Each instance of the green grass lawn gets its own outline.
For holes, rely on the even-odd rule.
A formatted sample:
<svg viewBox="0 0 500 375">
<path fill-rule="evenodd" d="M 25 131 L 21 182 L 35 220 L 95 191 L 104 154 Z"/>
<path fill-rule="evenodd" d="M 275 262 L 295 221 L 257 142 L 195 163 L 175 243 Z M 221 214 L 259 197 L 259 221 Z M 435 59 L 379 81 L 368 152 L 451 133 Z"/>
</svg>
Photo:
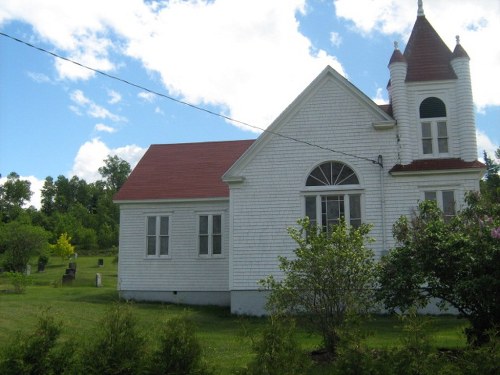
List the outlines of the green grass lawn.
<svg viewBox="0 0 500 375">
<path fill-rule="evenodd" d="M 110 304 L 118 300 L 118 294 L 116 290 L 117 274 L 116 265 L 112 263 L 113 257 L 86 257 L 80 256 L 77 260 L 77 277 L 71 285 L 61 285 L 61 279 L 68 265 L 59 258 L 51 258 L 45 272 L 39 273 L 35 270 L 32 274 L 33 285 L 29 286 L 24 294 L 15 294 L 10 291 L 14 289 L 5 275 L 0 275 L 0 351 L 14 337 L 33 328 L 40 312 L 47 310 L 63 324 L 62 339 L 74 338 L 82 342 L 92 335 Z M 157 303 L 134 303 L 133 309 L 141 330 L 152 337 L 158 332 L 162 322 L 173 316 L 186 315 L 194 322 L 197 328 L 197 334 L 203 346 L 206 359 L 223 374 L 230 374 L 232 369 L 242 367 L 252 358 L 251 343 L 250 337 L 256 335 L 266 325 L 266 319 L 234 316 L 230 314 L 228 309 L 216 307 L 191 307 Z M 431 329 L 434 346 L 442 348 L 452 348 L 463 347 L 466 342 L 462 332 L 467 323 L 450 316 L 431 317 Z M 376 316 L 363 326 L 370 334 L 366 339 L 369 346 L 375 348 L 387 348 L 399 345 L 401 325 L 397 319 L 386 316 Z M 312 350 L 320 347 L 320 336 L 308 332 L 299 326 L 297 330 L 297 337 L 304 350 Z M 97 272 L 102 274 L 103 287 L 99 288 L 95 287 L 95 277 Z M 98 258 L 104 258 L 104 267 L 98 267 Z"/>
</svg>

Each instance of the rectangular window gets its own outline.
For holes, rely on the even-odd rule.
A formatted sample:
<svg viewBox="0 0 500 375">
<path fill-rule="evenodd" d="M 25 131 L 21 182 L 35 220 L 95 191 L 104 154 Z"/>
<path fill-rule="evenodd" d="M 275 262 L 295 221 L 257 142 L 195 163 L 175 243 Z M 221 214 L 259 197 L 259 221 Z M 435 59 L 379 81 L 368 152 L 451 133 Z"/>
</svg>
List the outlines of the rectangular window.
<svg viewBox="0 0 500 375">
<path fill-rule="evenodd" d="M 199 236 L 199 255 L 204 256 L 213 256 L 222 255 L 222 215 L 199 215 Z"/>
<path fill-rule="evenodd" d="M 425 155 L 432 155 L 437 156 L 441 154 L 447 154 L 449 151 L 448 142 L 448 138 L 447 125 L 446 121 L 427 121 L 421 123 L 422 147 L 422 153 Z"/>
<path fill-rule="evenodd" d="M 322 227 L 323 231 L 329 231 L 331 226 L 338 224 L 341 217 L 345 218 L 346 222 L 353 226 L 358 227 L 360 226 L 362 221 L 361 196 L 360 194 L 338 194 L 336 195 L 306 196 L 305 199 L 305 214 L 309 217 L 311 225 L 318 225 Z"/>
<path fill-rule="evenodd" d="M 170 220 L 169 216 L 148 216 L 146 220 L 147 224 L 146 237 L 146 255 L 149 257 L 162 256 L 164 257 L 169 255 L 170 241 L 170 235 L 169 230 Z"/>
<path fill-rule="evenodd" d="M 424 191 L 424 199 L 427 200 L 436 201 L 438 206 L 443 212 L 446 221 L 453 217 L 456 213 L 456 204 L 454 196 L 454 191 L 450 190 L 445 190 L 441 191 Z"/>
</svg>

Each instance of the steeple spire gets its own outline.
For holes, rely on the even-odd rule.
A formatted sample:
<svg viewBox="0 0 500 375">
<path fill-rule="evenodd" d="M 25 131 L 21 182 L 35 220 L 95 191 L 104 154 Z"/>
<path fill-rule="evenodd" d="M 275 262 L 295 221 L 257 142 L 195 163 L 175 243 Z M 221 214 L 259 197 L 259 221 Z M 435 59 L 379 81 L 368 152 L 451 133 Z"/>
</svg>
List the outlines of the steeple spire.
<svg viewBox="0 0 500 375">
<path fill-rule="evenodd" d="M 417 16 L 425 16 L 423 8 L 423 2 L 422 0 L 418 0 L 418 11 Z"/>
</svg>

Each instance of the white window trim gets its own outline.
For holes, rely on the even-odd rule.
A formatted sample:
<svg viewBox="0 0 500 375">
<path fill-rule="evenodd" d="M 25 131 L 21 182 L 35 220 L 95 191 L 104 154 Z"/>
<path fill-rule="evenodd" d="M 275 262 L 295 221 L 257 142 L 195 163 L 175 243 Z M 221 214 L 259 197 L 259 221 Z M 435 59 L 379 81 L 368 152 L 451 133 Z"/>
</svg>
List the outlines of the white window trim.
<svg viewBox="0 0 500 375">
<path fill-rule="evenodd" d="M 208 258 L 224 258 L 225 249 L 224 248 L 224 214 L 221 212 L 198 212 L 196 216 L 196 239 L 196 251 L 199 258 L 207 259 Z M 200 216 L 208 216 L 208 254 L 200 254 Z M 221 216 L 221 254 L 213 254 L 213 216 Z"/>
<path fill-rule="evenodd" d="M 160 213 L 156 213 L 152 214 L 145 214 L 145 234 L 144 253 L 146 259 L 172 259 L 172 249 L 171 244 L 172 240 L 172 215 L 169 213 L 162 214 Z M 160 255 L 160 217 L 169 217 L 168 228 L 168 255 Z M 156 244 L 155 248 L 156 252 L 154 255 L 148 255 L 148 218 L 155 217 L 156 219 L 156 229 L 155 233 L 156 240 Z"/>
<path fill-rule="evenodd" d="M 450 154 L 450 146 L 451 148 L 450 135 L 449 122 L 447 117 L 438 117 L 434 118 L 419 118 L 419 133 L 420 155 L 424 158 L 435 158 L 448 157 Z M 423 149 L 423 145 L 422 124 L 427 122 L 430 123 L 431 130 L 432 144 L 432 153 L 425 154 Z M 438 136 L 438 122 L 446 122 L 447 144 L 448 152 L 444 153 L 439 153 Z"/>
<path fill-rule="evenodd" d="M 439 209 L 444 213 L 443 192 L 447 192 L 449 191 L 453 192 L 454 198 L 454 215 L 451 216 L 456 216 L 458 210 L 457 193 L 457 189 L 455 188 L 450 187 L 448 188 L 444 187 L 436 188 L 430 187 L 428 188 L 423 188 L 421 192 L 421 200 L 424 201 L 426 200 L 425 195 L 426 192 L 435 192 L 436 194 L 436 202 Z"/>
<path fill-rule="evenodd" d="M 365 203 L 364 198 L 363 189 L 356 185 L 357 189 L 346 190 L 344 185 L 344 189 L 340 190 L 331 189 L 327 190 L 321 190 L 317 189 L 315 192 L 304 192 L 302 195 L 302 217 L 306 217 L 306 205 L 305 203 L 306 197 L 316 197 L 316 218 L 318 227 L 322 227 L 322 206 L 321 201 L 322 197 L 329 196 L 344 195 L 344 218 L 347 225 L 350 225 L 350 202 L 349 195 L 357 194 L 360 195 L 360 199 L 361 223 L 365 223 Z"/>
</svg>

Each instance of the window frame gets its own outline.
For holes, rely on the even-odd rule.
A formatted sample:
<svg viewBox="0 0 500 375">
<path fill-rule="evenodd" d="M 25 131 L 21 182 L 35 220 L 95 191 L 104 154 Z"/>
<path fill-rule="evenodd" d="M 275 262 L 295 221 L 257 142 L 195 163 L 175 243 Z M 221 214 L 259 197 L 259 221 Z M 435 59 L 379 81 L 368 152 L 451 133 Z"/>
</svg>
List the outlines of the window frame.
<svg viewBox="0 0 500 375">
<path fill-rule="evenodd" d="M 448 122 L 446 117 L 438 117 L 434 118 L 426 118 L 424 119 L 420 118 L 420 137 L 419 135 L 420 143 L 420 153 L 424 158 L 444 157 L 449 156 L 450 152 L 450 139 L 448 126 Z M 432 152 L 430 153 L 424 153 L 424 140 L 431 140 Z M 446 152 L 440 152 L 439 148 L 439 143 L 440 139 L 446 139 Z M 430 124 L 430 137 L 424 137 L 423 132 L 423 128 L 424 124 Z M 446 137 L 439 136 L 439 124 L 441 124 L 444 123 L 446 131 Z"/>
<path fill-rule="evenodd" d="M 456 216 L 458 207 L 457 202 L 457 190 L 452 188 L 440 188 L 438 189 L 430 187 L 422 190 L 422 200 L 430 200 L 434 201 L 434 199 L 430 199 L 426 197 L 426 194 L 435 194 L 437 205 L 438 207 L 443 213 L 445 220 L 449 220 L 453 217 Z M 446 213 L 444 205 L 444 193 L 450 193 L 450 191 L 453 195 L 453 214 Z"/>
<path fill-rule="evenodd" d="M 429 93 L 426 95 L 422 95 L 417 111 L 418 125 L 419 153 L 423 158 L 433 158 L 448 157 L 451 153 L 451 145 L 449 119 L 447 102 L 443 96 L 435 93 Z M 429 123 L 430 127 L 430 137 L 424 137 L 423 127 L 425 123 Z M 432 153 L 424 153 L 424 146 L 426 142 L 430 142 L 432 149 Z M 440 103 L 440 107 L 434 110 L 426 105 L 432 105 L 432 100 L 439 101 Z M 446 151 L 440 152 L 440 144 L 442 139 L 446 139 Z M 440 135 L 440 124 L 444 123 L 444 128 L 446 132 L 446 136 Z"/>
<path fill-rule="evenodd" d="M 224 216 L 222 212 L 211 212 L 209 213 L 201 212 L 196 214 L 197 222 L 197 233 L 196 250 L 199 258 L 224 258 L 223 230 L 224 226 Z M 207 228 L 207 233 L 200 233 L 201 227 L 200 223 L 201 217 L 208 217 Z M 207 236 L 207 254 L 201 254 L 201 236 Z M 220 216 L 220 233 L 214 233 L 214 222 L 213 217 Z M 220 253 L 214 253 L 214 236 L 220 236 Z"/>
<path fill-rule="evenodd" d="M 307 198 L 315 197 L 316 220 L 310 220 L 315 223 L 318 227 L 329 230 L 328 226 L 325 226 L 323 222 L 323 198 L 342 196 L 343 200 L 343 215 L 347 225 L 352 225 L 352 220 L 359 220 L 359 226 L 364 222 L 364 206 L 365 208 L 363 189 L 358 186 L 356 188 L 347 190 L 348 189 L 336 190 L 338 189 L 323 190 L 311 192 L 304 192 L 303 197 L 303 216 L 307 216 L 306 211 Z M 351 214 L 352 208 L 350 203 L 353 196 L 359 196 L 359 212 L 360 216 L 359 218 L 351 219 Z M 340 219 L 342 215 L 338 215 Z"/>
<path fill-rule="evenodd" d="M 169 259 L 173 256 L 171 255 L 172 249 L 171 245 L 172 233 L 172 215 L 168 213 L 164 213 L 160 214 L 145 214 L 145 258 L 150 259 Z M 155 254 L 149 254 L 149 238 L 155 237 Z M 161 239 L 167 236 L 167 254 L 161 254 Z M 155 218 L 155 234 L 149 234 L 149 218 Z M 162 218 L 168 218 L 167 234 L 162 234 L 161 229 Z"/>
</svg>

